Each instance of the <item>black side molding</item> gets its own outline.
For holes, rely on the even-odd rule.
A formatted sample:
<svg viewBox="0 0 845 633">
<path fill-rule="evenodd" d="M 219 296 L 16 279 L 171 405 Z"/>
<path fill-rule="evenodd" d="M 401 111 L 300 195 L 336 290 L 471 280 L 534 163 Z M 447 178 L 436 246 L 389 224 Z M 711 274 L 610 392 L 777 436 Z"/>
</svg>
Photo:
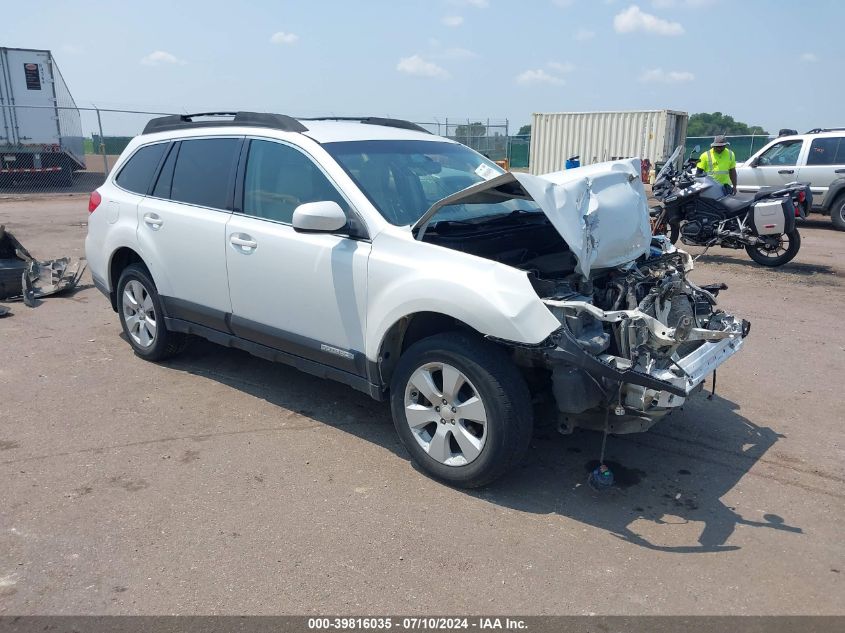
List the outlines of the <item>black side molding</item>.
<svg viewBox="0 0 845 633">
<path fill-rule="evenodd" d="M 377 401 L 384 401 L 387 397 L 381 386 L 371 383 L 366 378 L 311 360 L 229 334 L 218 330 L 180 319 L 165 317 L 165 323 L 168 330 L 199 336 L 219 345 L 240 349 L 260 358 L 274 362 L 280 362 L 294 367 L 309 374 L 322 378 L 328 378 L 349 386 L 368 395 Z"/>
</svg>

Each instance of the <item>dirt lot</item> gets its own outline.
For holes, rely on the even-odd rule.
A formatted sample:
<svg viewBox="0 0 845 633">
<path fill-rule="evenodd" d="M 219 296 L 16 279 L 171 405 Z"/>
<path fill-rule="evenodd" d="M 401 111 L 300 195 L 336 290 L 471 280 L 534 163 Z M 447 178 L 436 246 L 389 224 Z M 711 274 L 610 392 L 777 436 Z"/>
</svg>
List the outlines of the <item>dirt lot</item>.
<svg viewBox="0 0 845 633">
<path fill-rule="evenodd" d="M 179 358 L 158 366 L 137 359 L 120 336 L 119 320 L 87 277 L 71 296 L 48 298 L 35 310 L 13 303 L 14 314 L 0 324 L 0 614 L 139 613 L 260 613 L 783 614 L 845 613 L 843 527 L 845 508 L 842 383 L 845 372 L 845 237 L 822 218 L 804 225 L 799 259 L 781 270 L 762 270 L 743 253 L 720 250 L 699 260 L 693 279 L 728 283 L 722 306 L 753 321 L 746 349 L 720 371 L 716 399 L 699 398 L 648 433 L 609 439 L 608 452 L 622 481 L 620 489 L 599 496 L 584 485 L 587 465 L 597 457 L 601 436 L 585 432 L 566 437 L 538 428 L 526 465 L 501 482 L 480 492 L 456 491 L 432 481 L 413 469 L 393 430 L 387 408 L 356 391 L 200 341 Z M 0 200 L 0 218 L 36 256 L 82 255 L 87 216 L 85 196 L 39 200 Z"/>
</svg>

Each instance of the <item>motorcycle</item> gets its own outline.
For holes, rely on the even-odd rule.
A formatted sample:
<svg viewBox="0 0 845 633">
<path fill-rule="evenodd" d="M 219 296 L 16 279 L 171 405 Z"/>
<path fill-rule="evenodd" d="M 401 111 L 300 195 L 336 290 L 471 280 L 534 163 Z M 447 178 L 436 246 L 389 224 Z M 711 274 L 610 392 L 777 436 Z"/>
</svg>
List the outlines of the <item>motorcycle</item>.
<svg viewBox="0 0 845 633">
<path fill-rule="evenodd" d="M 789 183 L 782 188 L 769 187 L 752 194 L 726 194 L 724 186 L 711 177 L 696 175 L 696 160 L 692 155 L 679 170 L 675 165 L 683 150 L 679 146 L 655 178 L 652 194 L 662 205 L 652 209 L 653 234 L 668 234 L 673 245 L 680 238 L 684 244 L 707 247 L 717 246 L 734 249 L 745 249 L 752 260 L 762 265 L 772 267 L 780 266 L 792 260 L 800 250 L 800 235 L 796 227 L 796 217 L 805 218 L 805 210 L 813 204 L 809 185 L 797 182 Z"/>
</svg>

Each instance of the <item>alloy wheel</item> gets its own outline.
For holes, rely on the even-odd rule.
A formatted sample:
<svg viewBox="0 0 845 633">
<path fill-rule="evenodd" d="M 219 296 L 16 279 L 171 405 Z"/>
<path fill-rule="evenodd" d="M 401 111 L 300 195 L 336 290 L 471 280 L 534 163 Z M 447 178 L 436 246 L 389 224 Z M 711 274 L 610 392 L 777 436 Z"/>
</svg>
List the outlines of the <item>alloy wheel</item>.
<svg viewBox="0 0 845 633">
<path fill-rule="evenodd" d="M 405 417 L 414 438 L 427 454 L 440 463 L 451 466 L 461 466 L 471 463 L 481 454 L 487 440 L 487 412 L 479 392 L 466 375 L 452 365 L 440 362 L 433 362 L 420 366 L 409 378 L 405 391 Z"/>
<path fill-rule="evenodd" d="M 156 339 L 157 325 L 157 319 L 151 295 L 141 282 L 136 279 L 132 279 L 126 283 L 122 296 L 122 308 L 125 325 L 128 334 L 139 347 L 146 349 L 153 345 Z"/>
</svg>

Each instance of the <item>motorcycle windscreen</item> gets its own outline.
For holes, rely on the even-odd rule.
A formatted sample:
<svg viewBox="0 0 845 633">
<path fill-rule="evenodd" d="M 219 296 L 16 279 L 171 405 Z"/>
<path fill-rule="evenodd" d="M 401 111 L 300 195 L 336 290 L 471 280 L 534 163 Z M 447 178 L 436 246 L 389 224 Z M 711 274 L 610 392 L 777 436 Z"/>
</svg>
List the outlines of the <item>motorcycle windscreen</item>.
<svg viewBox="0 0 845 633">
<path fill-rule="evenodd" d="M 540 176 L 518 173 L 512 175 L 541 208 L 576 256 L 578 263 L 575 269 L 587 278 L 593 270 L 621 266 L 648 253 L 651 241 L 651 232 L 646 194 L 640 176 L 640 159 L 631 159 L 595 164 Z"/>
</svg>

